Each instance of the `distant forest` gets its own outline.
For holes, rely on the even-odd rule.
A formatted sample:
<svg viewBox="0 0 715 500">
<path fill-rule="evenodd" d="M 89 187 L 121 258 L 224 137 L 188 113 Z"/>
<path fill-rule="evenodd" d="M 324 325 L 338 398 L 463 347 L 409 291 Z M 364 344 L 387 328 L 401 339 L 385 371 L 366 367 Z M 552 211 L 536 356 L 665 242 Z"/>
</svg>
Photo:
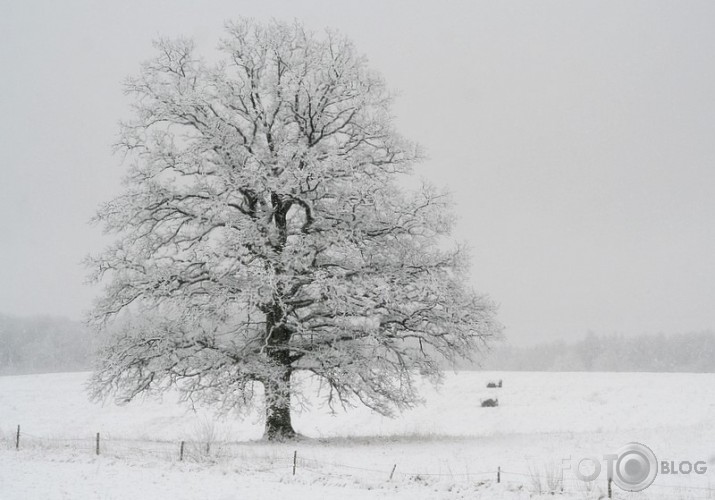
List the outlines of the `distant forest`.
<svg viewBox="0 0 715 500">
<path fill-rule="evenodd" d="M 0 315 L 0 375 L 77 371 L 89 370 L 94 349 L 94 337 L 89 330 L 80 323 L 65 318 L 51 317 L 39 317 L 23 318 Z"/>
<path fill-rule="evenodd" d="M 492 350 L 480 364 L 478 369 L 513 371 L 615 371 L 648 372 L 715 372 L 715 332 L 707 331 L 692 333 L 667 335 L 663 334 L 656 334 L 633 336 L 588 334 L 585 338 L 573 342 L 555 341 L 527 347 L 517 347 L 506 344 L 494 346 Z"/>
<path fill-rule="evenodd" d="M 495 345 L 478 366 L 467 367 L 473 369 L 515 371 L 642 371 L 665 372 L 715 372 L 715 332 L 700 332 L 687 334 L 626 336 L 589 334 L 584 338 L 573 342 L 555 341 L 527 347 L 512 346 L 507 343 Z M 40 373 L 89 370 L 92 365 L 92 357 L 96 343 L 96 336 L 81 323 L 58 317 L 41 317 L 23 318 L 0 315 L 0 375 Z"/>
</svg>

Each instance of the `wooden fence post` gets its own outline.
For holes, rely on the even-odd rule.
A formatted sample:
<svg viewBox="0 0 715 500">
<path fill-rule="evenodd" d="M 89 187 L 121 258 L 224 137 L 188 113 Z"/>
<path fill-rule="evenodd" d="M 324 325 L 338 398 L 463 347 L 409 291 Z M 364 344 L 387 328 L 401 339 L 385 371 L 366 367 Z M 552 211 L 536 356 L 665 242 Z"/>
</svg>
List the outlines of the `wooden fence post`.
<svg viewBox="0 0 715 500">
<path fill-rule="evenodd" d="M 389 477 L 389 481 L 391 481 L 393 477 L 394 473 L 396 469 L 396 464 L 394 464 L 391 472 Z"/>
<path fill-rule="evenodd" d="M 100 453 L 100 434 L 98 431 L 96 434 L 96 455 L 98 456 Z"/>
<path fill-rule="evenodd" d="M 180 446 L 180 455 L 179 460 L 182 461 L 183 461 L 184 454 L 184 450 L 185 442 L 183 441 L 181 441 Z"/>
<path fill-rule="evenodd" d="M 17 426 L 16 441 L 16 451 L 19 451 L 20 437 L 20 425 Z"/>
<path fill-rule="evenodd" d="M 297 455 L 297 450 L 294 451 L 293 460 L 293 465 L 292 474 L 295 475 L 296 473 Z"/>
</svg>

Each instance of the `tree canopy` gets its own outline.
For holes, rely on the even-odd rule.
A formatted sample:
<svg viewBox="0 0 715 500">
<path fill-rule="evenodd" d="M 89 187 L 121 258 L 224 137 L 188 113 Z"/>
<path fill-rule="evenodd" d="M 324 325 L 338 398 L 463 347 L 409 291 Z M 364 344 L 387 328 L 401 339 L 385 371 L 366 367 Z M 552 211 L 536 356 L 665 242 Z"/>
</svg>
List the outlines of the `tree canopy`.
<svg viewBox="0 0 715 500">
<path fill-rule="evenodd" d="M 256 388 L 262 388 L 267 438 L 286 438 L 294 434 L 290 418 L 290 398 L 300 396 L 291 375 L 302 370 L 320 379 L 330 404 L 361 403 L 385 415 L 418 402 L 414 381 L 417 374 L 439 380 L 441 358 L 468 357 L 500 331 L 492 301 L 470 289 L 465 249 L 448 245 L 453 218 L 448 197 L 429 185 L 408 193 L 399 183 L 420 158 L 420 149 L 393 130 L 389 90 L 348 39 L 334 32 L 315 35 L 296 23 L 240 21 L 228 24 L 216 58 L 200 58 L 192 41 L 185 39 L 156 41 L 157 57 L 143 64 L 138 75 L 128 80 L 125 91 L 133 98 L 132 119 L 123 124 L 118 148 L 131 161 L 122 194 L 100 208 L 95 219 L 117 240 L 106 252 L 88 259 L 93 279 L 107 283 L 91 314 L 94 323 L 110 332 L 91 385 L 96 399 L 112 394 L 125 401 L 143 392 L 176 387 L 188 399 L 232 409 L 248 407 L 256 401 Z"/>
</svg>

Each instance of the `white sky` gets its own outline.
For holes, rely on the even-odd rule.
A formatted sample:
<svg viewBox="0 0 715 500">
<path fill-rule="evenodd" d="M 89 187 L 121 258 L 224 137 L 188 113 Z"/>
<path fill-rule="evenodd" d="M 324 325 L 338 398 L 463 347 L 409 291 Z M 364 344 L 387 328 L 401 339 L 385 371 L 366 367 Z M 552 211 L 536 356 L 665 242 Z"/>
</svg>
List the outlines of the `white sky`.
<svg viewBox="0 0 715 500">
<path fill-rule="evenodd" d="M 151 40 L 157 36 L 192 35 L 202 47 L 214 47 L 225 20 L 239 16 L 297 18 L 312 28 L 335 27 L 351 37 L 400 96 L 395 107 L 398 130 L 425 146 L 431 158 L 417 172 L 453 190 L 461 218 L 457 236 L 473 246 L 473 284 L 501 304 L 501 318 L 513 343 L 581 336 L 589 330 L 601 333 L 670 333 L 715 328 L 715 2 L 597 1 L 492 2 L 276 1 L 24 1 L 0 0 L 0 314 L 58 314 L 80 319 L 95 292 L 84 284 L 83 256 L 102 247 L 101 229 L 86 224 L 97 206 L 119 190 L 120 158 L 110 155 L 119 119 L 128 112 L 120 83 L 152 54 Z"/>
</svg>

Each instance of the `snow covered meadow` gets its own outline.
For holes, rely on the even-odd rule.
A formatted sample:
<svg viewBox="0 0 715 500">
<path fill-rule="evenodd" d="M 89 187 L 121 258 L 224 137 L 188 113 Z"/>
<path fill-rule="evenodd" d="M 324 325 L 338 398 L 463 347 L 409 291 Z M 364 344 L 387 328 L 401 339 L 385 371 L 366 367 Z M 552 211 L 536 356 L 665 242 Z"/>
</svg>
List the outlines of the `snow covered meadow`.
<svg viewBox="0 0 715 500">
<path fill-rule="evenodd" d="M 585 457 L 600 458 L 633 440 L 650 446 L 660 462 L 705 461 L 710 469 L 704 474 L 658 474 L 653 485 L 641 493 L 627 493 L 614 486 L 613 498 L 715 498 L 715 374 L 473 372 L 449 373 L 441 389 L 424 388 L 426 404 L 390 420 L 361 407 L 333 415 L 320 403 L 296 412 L 294 425 L 306 438 L 298 442 L 274 444 L 258 441 L 263 430 L 259 415 L 219 418 L 201 409 L 189 410 L 170 397 L 118 406 L 109 403 L 103 406 L 88 403 L 84 390 L 87 373 L 72 373 L 0 377 L 0 500 L 39 499 L 182 499 L 309 498 L 551 498 L 550 489 L 563 498 L 598 498 L 606 493 L 605 470 L 593 484 L 579 481 L 569 467 Z M 498 397 L 499 407 L 481 408 L 481 400 Z M 487 389 L 486 383 L 503 379 L 503 388 Z M 21 425 L 20 450 L 15 450 L 17 425 Z M 180 441 L 185 441 L 184 461 L 179 461 Z M 100 433 L 100 456 L 96 455 L 96 433 Z"/>
</svg>

